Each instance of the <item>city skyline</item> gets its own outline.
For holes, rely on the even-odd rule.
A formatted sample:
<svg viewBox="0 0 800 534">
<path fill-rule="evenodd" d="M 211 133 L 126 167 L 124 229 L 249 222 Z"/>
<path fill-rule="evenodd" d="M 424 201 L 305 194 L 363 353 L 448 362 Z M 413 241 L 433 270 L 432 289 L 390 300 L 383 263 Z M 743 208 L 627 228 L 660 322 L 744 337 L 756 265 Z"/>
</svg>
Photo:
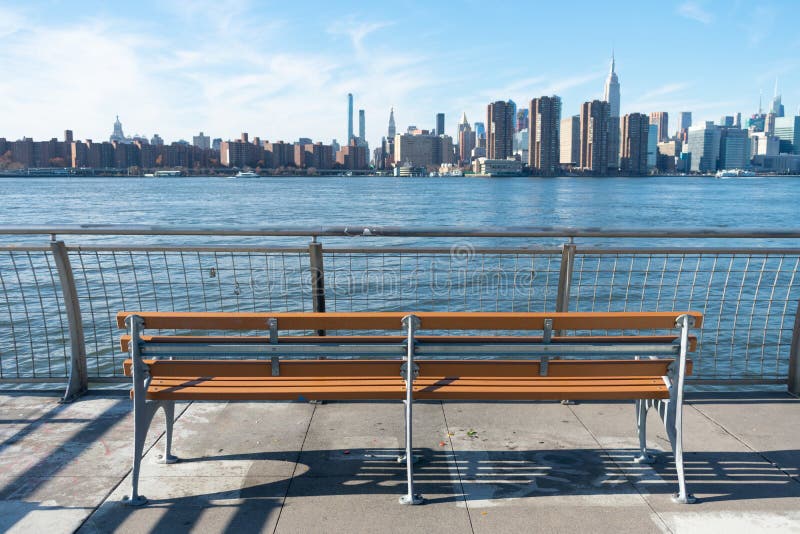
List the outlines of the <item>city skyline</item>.
<svg viewBox="0 0 800 534">
<path fill-rule="evenodd" d="M 794 114 L 800 104 L 800 38 L 795 37 L 788 14 L 795 8 L 790 1 L 765 2 L 755 7 L 743 2 L 675 1 L 659 6 L 583 6 L 579 17 L 559 5 L 536 5 L 537 15 L 563 23 L 543 26 L 537 39 L 554 41 L 556 47 L 530 48 L 523 21 L 535 8 L 516 2 L 500 13 L 486 12 L 476 2 L 467 2 L 457 10 L 414 2 L 402 13 L 378 7 L 367 12 L 356 3 L 318 4 L 313 17 L 294 17 L 247 2 L 170 1 L 141 3 L 152 16 L 144 19 L 123 5 L 101 3 L 9 2 L 0 8 L 0 44 L 6 51 L 0 65 L 15 76 L 0 83 L 0 113 L 7 138 L 49 138 L 70 127 L 78 138 L 105 138 L 109 118 L 119 114 L 130 133 L 184 140 L 201 130 L 216 138 L 235 139 L 243 130 L 270 140 L 291 140 L 308 135 L 345 144 L 346 94 L 353 92 L 357 108 L 366 110 L 367 142 L 375 147 L 386 130 L 386 112 L 394 107 L 397 123 L 433 130 L 437 112 L 446 113 L 445 131 L 454 132 L 462 112 L 480 119 L 487 102 L 512 99 L 520 108 L 536 97 L 559 94 L 565 115 L 578 113 L 582 102 L 600 98 L 613 48 L 622 89 L 620 114 L 692 111 L 695 123 L 741 112 L 744 117 L 757 111 L 759 94 L 768 108 L 777 77 L 787 114 Z M 662 33 L 654 34 L 643 20 L 657 21 Z M 609 36 L 606 26 L 625 27 Z M 454 49 L 454 34 L 463 37 Z"/>
</svg>

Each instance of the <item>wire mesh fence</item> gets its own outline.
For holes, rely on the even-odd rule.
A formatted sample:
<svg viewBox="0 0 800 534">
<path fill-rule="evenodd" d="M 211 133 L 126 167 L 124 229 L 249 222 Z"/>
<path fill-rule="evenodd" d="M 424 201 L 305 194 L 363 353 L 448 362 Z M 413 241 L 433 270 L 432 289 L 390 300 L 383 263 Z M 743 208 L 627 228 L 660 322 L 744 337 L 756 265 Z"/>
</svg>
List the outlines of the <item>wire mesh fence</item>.
<svg viewBox="0 0 800 534">
<path fill-rule="evenodd" d="M 68 257 L 74 276 L 84 336 L 87 368 L 90 379 L 117 378 L 123 374 L 116 315 L 120 311 L 311 311 L 315 309 L 312 270 L 320 268 L 324 275 L 324 295 L 326 311 L 553 311 L 651 311 L 696 310 L 706 315 L 695 360 L 695 381 L 787 382 L 793 327 L 800 297 L 800 250 L 792 249 L 576 249 L 570 276 L 563 276 L 562 248 L 478 248 L 470 244 L 444 248 L 397 247 L 323 248 L 321 267 L 314 266 L 308 248 L 145 246 L 69 246 Z M 56 264 L 48 247 L 0 246 L 0 381 L 63 380 L 70 373 L 69 328 Z M 569 300 L 559 304 L 559 292 L 565 292 Z"/>
<path fill-rule="evenodd" d="M 0 249 L 0 379 L 9 380 L 65 379 L 68 373 L 70 357 L 68 353 L 69 333 L 58 274 L 49 247 L 20 247 L 11 249 Z"/>
<path fill-rule="evenodd" d="M 785 380 L 788 373 L 791 340 L 800 292 L 800 280 L 797 276 L 800 259 L 797 252 L 771 252 L 760 250 L 710 250 L 693 252 L 669 251 L 580 252 L 576 256 L 569 309 L 577 311 L 668 311 L 686 309 L 696 310 L 704 313 L 704 323 L 700 331 L 699 351 L 693 357 L 695 361 L 695 376 L 708 380 Z"/>
</svg>

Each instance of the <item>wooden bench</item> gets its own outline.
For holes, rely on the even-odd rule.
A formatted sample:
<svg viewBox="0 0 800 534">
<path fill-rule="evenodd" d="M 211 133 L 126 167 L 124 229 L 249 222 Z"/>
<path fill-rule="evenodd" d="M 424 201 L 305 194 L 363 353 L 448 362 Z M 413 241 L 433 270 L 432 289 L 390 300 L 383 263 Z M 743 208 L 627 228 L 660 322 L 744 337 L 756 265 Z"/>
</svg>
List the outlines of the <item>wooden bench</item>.
<svg viewBox="0 0 800 534">
<path fill-rule="evenodd" d="M 412 458 L 412 409 L 414 400 L 634 400 L 640 451 L 637 462 L 652 463 L 646 447 L 646 419 L 648 408 L 655 408 L 664 423 L 675 458 L 678 480 L 677 502 L 694 502 L 685 485 L 682 445 L 682 410 L 684 381 L 692 366 L 686 355 L 696 347 L 696 339 L 688 334 L 691 327 L 701 325 L 702 315 L 694 312 L 546 313 L 395 313 L 239 313 L 119 312 L 117 319 L 120 328 L 127 327 L 129 332 L 121 338 L 122 350 L 131 355 L 124 365 L 125 375 L 132 376 L 134 409 L 134 451 L 131 495 L 127 502 L 136 506 L 147 502 L 138 492 L 139 469 L 146 435 L 154 414 L 160 407 L 166 415 L 165 463 L 177 461 L 171 453 L 174 401 L 215 400 L 403 400 L 405 405 L 405 459 Z M 413 461 L 406 461 L 407 491 L 400 502 L 419 505 L 423 499 L 414 492 Z M 297 335 L 321 331 L 380 331 L 383 335 Z M 507 335 L 445 335 L 442 331 L 488 331 L 502 331 Z M 145 335 L 144 330 L 201 331 L 192 335 Z M 207 331 L 248 332 L 237 336 L 208 336 Z"/>
</svg>

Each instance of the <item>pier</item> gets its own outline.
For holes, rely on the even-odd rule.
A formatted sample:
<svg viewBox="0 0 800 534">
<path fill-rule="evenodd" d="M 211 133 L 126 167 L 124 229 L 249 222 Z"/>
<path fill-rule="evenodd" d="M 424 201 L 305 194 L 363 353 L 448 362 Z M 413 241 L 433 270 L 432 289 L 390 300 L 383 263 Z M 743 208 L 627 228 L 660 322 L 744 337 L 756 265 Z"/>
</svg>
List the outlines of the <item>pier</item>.
<svg viewBox="0 0 800 534">
<path fill-rule="evenodd" d="M 800 392 L 800 230 L 755 230 L 523 228 L 480 229 L 356 227 L 296 228 L 220 228 L 121 226 L 5 227 L 0 227 L 0 408 L 0 530 L 82 532 L 186 530 L 310 531 L 433 530 L 501 532 L 532 524 L 543 531 L 711 532 L 732 528 L 789 532 L 800 529 L 800 429 L 796 395 Z M 632 463 L 637 444 L 633 408 L 629 403 L 419 403 L 415 447 L 420 453 L 420 486 L 431 502 L 412 511 L 395 505 L 403 484 L 403 468 L 393 458 L 403 441 L 402 410 L 392 403 L 183 403 L 176 412 L 176 454 L 186 461 L 170 467 L 156 463 L 163 438 L 158 417 L 147 443 L 142 477 L 149 480 L 151 506 L 137 510 L 122 505 L 131 457 L 131 408 L 114 317 L 121 309 L 163 311 L 660 311 L 691 309 L 704 314 L 686 412 L 687 482 L 701 502 L 685 507 L 669 502 L 676 471 L 668 454 L 652 467 Z M 654 425 L 649 440 L 655 450 L 666 451 L 664 430 Z"/>
</svg>

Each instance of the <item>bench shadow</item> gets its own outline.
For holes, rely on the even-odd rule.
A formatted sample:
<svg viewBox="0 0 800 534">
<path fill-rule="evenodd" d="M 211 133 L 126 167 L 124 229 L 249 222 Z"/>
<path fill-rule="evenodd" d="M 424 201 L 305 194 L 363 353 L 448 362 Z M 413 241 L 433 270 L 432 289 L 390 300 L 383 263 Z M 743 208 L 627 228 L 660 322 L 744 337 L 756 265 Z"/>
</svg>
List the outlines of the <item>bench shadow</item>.
<svg viewBox="0 0 800 534">
<path fill-rule="evenodd" d="M 525 500 L 548 496 L 605 496 L 641 494 L 666 497 L 676 491 L 677 479 L 672 454 L 657 452 L 657 462 L 651 466 L 634 463 L 635 449 L 456 450 L 419 448 L 414 450 L 420 457 L 415 469 L 416 489 L 425 496 L 427 504 L 513 499 L 523 506 Z M 254 466 L 260 462 L 298 462 L 298 471 L 294 477 L 184 497 L 151 500 L 147 509 L 167 510 L 153 526 L 153 532 L 180 526 L 188 530 L 209 509 L 228 508 L 226 532 L 263 528 L 276 519 L 285 497 L 294 498 L 340 497 L 390 500 L 375 506 L 399 506 L 396 499 L 405 493 L 405 466 L 397 461 L 398 449 L 363 448 L 347 450 L 312 450 L 213 455 L 200 458 L 181 458 L 182 463 L 201 463 L 212 461 L 252 461 Z M 786 450 L 762 453 L 702 452 L 688 453 L 685 460 L 687 486 L 702 502 L 743 501 L 762 499 L 800 498 L 800 480 L 791 474 L 791 468 L 777 469 L 766 457 L 800 457 L 800 451 Z M 138 510 L 112 502 L 113 510 L 94 518 L 94 523 L 111 532 Z"/>
</svg>

